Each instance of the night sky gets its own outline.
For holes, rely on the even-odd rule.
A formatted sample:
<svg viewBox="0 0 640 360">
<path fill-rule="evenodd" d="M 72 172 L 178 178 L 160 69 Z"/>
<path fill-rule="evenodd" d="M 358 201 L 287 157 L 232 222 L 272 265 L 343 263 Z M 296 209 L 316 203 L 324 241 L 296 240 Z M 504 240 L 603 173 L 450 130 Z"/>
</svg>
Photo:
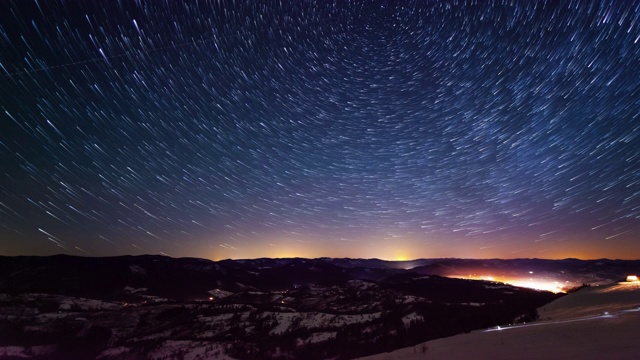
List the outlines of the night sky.
<svg viewBox="0 0 640 360">
<path fill-rule="evenodd" d="M 400 259 L 425 257 L 506 258 L 640 258 L 640 2 L 636 1 L 302 1 L 93 1 L 13 0 L 0 3 L 0 255 L 46 255 L 60 253 L 97 256 L 150 253 L 218 259 L 268 257 L 350 257 Z"/>
</svg>

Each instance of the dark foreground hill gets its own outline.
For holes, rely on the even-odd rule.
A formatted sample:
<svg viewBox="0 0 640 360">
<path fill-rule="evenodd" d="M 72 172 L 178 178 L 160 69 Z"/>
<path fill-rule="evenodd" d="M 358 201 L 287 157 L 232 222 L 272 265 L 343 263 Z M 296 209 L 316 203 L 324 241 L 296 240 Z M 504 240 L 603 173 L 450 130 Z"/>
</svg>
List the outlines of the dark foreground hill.
<svg viewBox="0 0 640 360">
<path fill-rule="evenodd" d="M 387 353 L 374 355 L 361 360 L 417 360 L 426 359 L 435 360 L 468 359 L 480 360 L 511 359 L 545 360 L 562 359 L 601 360 L 599 359 L 636 360 L 640 351 L 640 344 L 637 340 L 637 329 L 640 329 L 640 281 L 625 281 L 607 285 L 586 287 L 565 296 L 547 305 L 540 309 L 540 320 L 530 324 L 520 324 L 504 327 L 474 331 L 470 333 L 435 340 Z"/>
<path fill-rule="evenodd" d="M 371 260 L 335 259 L 265 259 L 212 262 L 208 260 L 187 258 L 177 259 L 161 256 L 130 256 L 103 258 L 53 256 L 49 257 L 0 257 L 0 359 L 72 359 L 201 358 L 271 359 L 275 358 L 344 359 L 392 350 L 424 341 L 494 326 L 534 320 L 537 315 L 535 309 L 562 295 L 489 282 L 453 279 L 430 274 L 423 268 L 405 270 L 408 264 Z M 422 260 L 413 264 L 427 266 L 433 260 Z"/>
</svg>

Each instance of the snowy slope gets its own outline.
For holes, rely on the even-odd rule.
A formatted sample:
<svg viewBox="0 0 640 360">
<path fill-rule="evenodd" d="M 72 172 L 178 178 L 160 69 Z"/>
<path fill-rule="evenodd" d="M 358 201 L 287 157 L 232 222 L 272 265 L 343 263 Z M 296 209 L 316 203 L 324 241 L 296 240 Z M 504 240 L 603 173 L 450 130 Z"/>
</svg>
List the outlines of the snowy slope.
<svg viewBox="0 0 640 360">
<path fill-rule="evenodd" d="M 640 355 L 640 343 L 637 338 L 637 331 L 640 327 L 640 283 L 619 283 L 614 285 L 587 288 L 559 299 L 540 309 L 541 321 L 525 325 L 479 331 L 447 338 L 434 340 L 412 347 L 364 358 L 370 360 L 453 359 L 575 359 L 638 359 Z"/>
</svg>

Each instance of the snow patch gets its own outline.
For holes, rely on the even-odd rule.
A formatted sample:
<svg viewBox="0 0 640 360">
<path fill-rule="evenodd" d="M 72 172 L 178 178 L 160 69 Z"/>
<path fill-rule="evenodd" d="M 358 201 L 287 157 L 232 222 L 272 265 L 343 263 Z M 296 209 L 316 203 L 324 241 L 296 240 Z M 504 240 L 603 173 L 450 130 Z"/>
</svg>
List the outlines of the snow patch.
<svg viewBox="0 0 640 360">
<path fill-rule="evenodd" d="M 413 312 L 401 318 L 405 328 L 410 326 L 412 322 L 424 322 L 424 317 L 419 315 L 415 312 Z"/>
<path fill-rule="evenodd" d="M 147 275 L 147 273 L 145 269 L 140 266 L 136 265 L 130 265 L 129 268 L 133 273 L 139 274 L 145 276 Z"/>
<path fill-rule="evenodd" d="M 307 344 L 312 344 L 327 341 L 336 337 L 337 333 L 338 332 L 317 332 L 319 333 L 314 333 L 309 336 L 308 338 L 304 339 L 298 338 L 296 342 L 298 347 L 299 346 Z"/>
<path fill-rule="evenodd" d="M 219 289 L 213 289 L 215 290 L 210 290 L 207 292 L 215 298 L 219 298 L 221 299 L 234 294 L 231 292 Z"/>
<path fill-rule="evenodd" d="M 130 293 L 130 294 L 134 294 L 148 291 L 148 288 L 134 288 L 129 286 L 125 286 L 124 291 Z"/>
</svg>

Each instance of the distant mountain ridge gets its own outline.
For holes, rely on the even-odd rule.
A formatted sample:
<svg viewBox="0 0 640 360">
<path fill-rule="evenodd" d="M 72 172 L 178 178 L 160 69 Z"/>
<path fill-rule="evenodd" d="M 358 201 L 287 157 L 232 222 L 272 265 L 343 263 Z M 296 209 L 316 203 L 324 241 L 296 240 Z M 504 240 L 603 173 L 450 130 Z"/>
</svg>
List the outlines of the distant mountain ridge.
<svg viewBox="0 0 640 360">
<path fill-rule="evenodd" d="M 560 260 L 536 259 L 442 259 L 412 268 L 412 271 L 424 274 L 435 274 L 443 276 L 463 276 L 471 274 L 496 275 L 513 278 L 524 278 L 534 275 L 539 278 L 546 278 L 570 282 L 576 285 L 584 284 L 599 285 L 623 280 L 627 275 L 640 273 L 640 260 L 614 260 L 606 259 L 584 260 L 569 258 Z"/>
<path fill-rule="evenodd" d="M 213 261 L 195 258 L 174 258 L 158 255 L 103 257 L 84 257 L 64 255 L 55 255 L 46 257 L 26 256 L 8 257 L 0 255 L 0 292 L 11 293 L 35 292 L 118 300 L 131 295 L 123 292 L 124 288 L 145 288 L 147 293 L 160 297 L 183 300 L 206 297 L 209 291 L 216 289 L 232 292 L 287 290 L 302 285 L 315 284 L 324 286 L 343 285 L 350 280 L 363 280 L 381 282 L 410 273 L 414 274 L 447 276 L 500 273 L 504 275 L 526 277 L 532 272 L 542 276 L 570 281 L 578 285 L 584 283 L 595 284 L 622 280 L 627 274 L 640 274 L 640 260 L 582 260 L 572 259 L 556 260 L 534 259 L 421 259 L 395 262 L 377 259 L 323 258 L 313 259 L 297 258 L 234 260 Z"/>
</svg>

